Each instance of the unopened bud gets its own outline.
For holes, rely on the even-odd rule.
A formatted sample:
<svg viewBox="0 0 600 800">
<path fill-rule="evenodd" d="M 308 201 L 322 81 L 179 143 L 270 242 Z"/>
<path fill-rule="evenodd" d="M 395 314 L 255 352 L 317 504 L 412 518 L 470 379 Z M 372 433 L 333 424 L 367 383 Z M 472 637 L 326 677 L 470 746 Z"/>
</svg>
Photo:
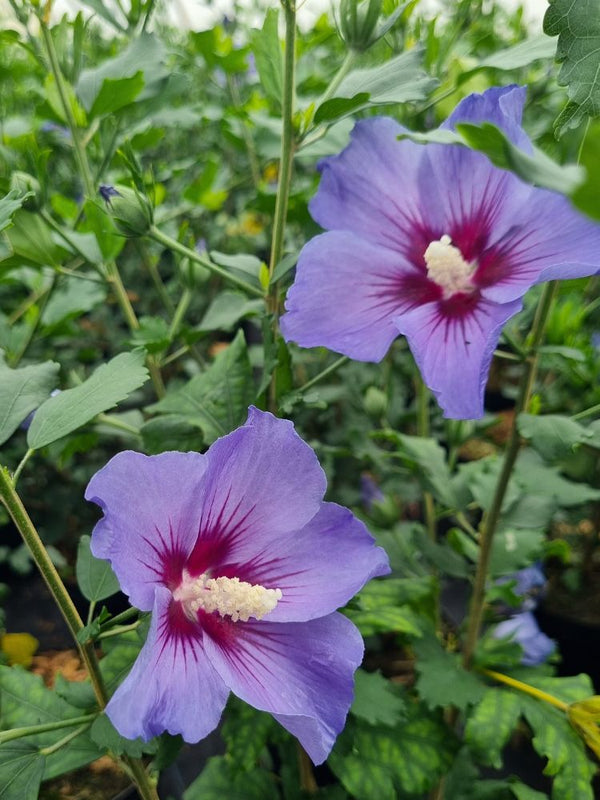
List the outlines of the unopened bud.
<svg viewBox="0 0 600 800">
<path fill-rule="evenodd" d="M 341 0 L 340 7 L 340 34 L 350 49 L 359 52 L 364 52 L 379 38 L 376 27 L 382 9 L 382 0 Z"/>
<path fill-rule="evenodd" d="M 135 189 L 119 185 L 115 186 L 101 185 L 99 191 L 100 195 L 105 201 L 108 209 L 119 231 L 125 236 L 132 238 L 143 236 L 148 233 L 153 223 L 153 210 L 148 198 Z"/>
<path fill-rule="evenodd" d="M 37 179 L 28 173 L 20 171 L 14 171 L 11 176 L 10 185 L 10 190 L 17 190 L 22 197 L 27 196 L 22 205 L 26 210 L 33 211 L 40 209 L 40 202 L 41 188 Z"/>
<path fill-rule="evenodd" d="M 381 417 L 386 411 L 388 402 L 386 394 L 380 389 L 374 386 L 370 386 L 367 390 L 364 397 L 364 407 L 367 413 L 370 417 L 377 418 Z"/>
</svg>

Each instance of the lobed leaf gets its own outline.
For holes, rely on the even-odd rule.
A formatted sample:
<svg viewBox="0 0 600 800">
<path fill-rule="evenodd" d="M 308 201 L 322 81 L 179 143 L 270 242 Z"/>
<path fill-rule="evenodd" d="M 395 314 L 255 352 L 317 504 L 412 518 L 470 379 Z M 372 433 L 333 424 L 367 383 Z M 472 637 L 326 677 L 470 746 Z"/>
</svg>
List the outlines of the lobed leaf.
<svg viewBox="0 0 600 800">
<path fill-rule="evenodd" d="M 11 369 L 0 360 L 0 444 L 4 443 L 31 412 L 38 408 L 49 396 L 52 389 L 56 387 L 60 365 L 51 361 L 36 365 L 32 365 L 18 369 Z"/>
</svg>

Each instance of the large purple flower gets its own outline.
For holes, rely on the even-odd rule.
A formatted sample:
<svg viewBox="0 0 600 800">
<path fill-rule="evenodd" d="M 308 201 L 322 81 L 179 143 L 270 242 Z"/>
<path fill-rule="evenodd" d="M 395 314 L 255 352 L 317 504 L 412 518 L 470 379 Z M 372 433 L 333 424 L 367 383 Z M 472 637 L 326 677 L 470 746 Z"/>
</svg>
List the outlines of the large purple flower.
<svg viewBox="0 0 600 800">
<path fill-rule="evenodd" d="M 483 394 L 489 366 L 503 324 L 522 308 L 522 297 L 532 285 L 550 279 L 589 276 L 600 269 L 600 227 L 575 212 L 563 196 L 527 185 L 510 172 L 495 168 L 485 156 L 456 145 L 420 145 L 397 137 L 406 131 L 391 118 L 361 120 L 354 128 L 350 145 L 338 156 L 326 159 L 318 166 L 323 174 L 318 192 L 310 204 L 311 215 L 327 232 L 311 240 L 301 251 L 295 282 L 288 294 L 282 328 L 285 338 L 306 347 L 325 346 L 358 360 L 380 361 L 398 334 L 405 335 L 425 382 L 435 394 L 447 418 L 479 418 L 483 412 Z M 531 144 L 520 126 L 525 90 L 517 87 L 494 88 L 463 100 L 442 127 L 451 129 L 459 122 L 496 124 L 520 149 L 531 151 Z"/>
<path fill-rule="evenodd" d="M 153 612 L 147 640 L 134 666 L 107 706 L 107 714 L 123 737 L 147 739 L 166 730 L 191 742 L 198 741 L 216 727 L 230 691 L 255 707 L 269 712 L 299 740 L 316 764 L 325 760 L 344 724 L 353 693 L 353 673 L 363 658 L 363 642 L 354 624 L 335 610 L 348 601 L 371 577 L 389 572 L 387 557 L 362 524 L 345 508 L 322 501 L 327 482 L 313 450 L 298 437 L 291 423 L 251 408 L 245 425 L 214 443 L 206 454 L 170 452 L 150 457 L 130 451 L 118 454 L 91 479 L 85 498 L 99 504 L 105 514 L 93 531 L 92 552 L 110 561 L 122 588 L 136 608 Z"/>
</svg>

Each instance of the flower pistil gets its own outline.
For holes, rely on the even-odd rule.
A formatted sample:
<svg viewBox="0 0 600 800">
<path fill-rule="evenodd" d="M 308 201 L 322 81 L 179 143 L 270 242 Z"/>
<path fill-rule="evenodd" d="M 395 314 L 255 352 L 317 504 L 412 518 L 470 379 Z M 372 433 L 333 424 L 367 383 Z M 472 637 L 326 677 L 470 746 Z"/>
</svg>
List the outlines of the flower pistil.
<svg viewBox="0 0 600 800">
<path fill-rule="evenodd" d="M 181 603 L 186 615 L 193 621 L 197 621 L 199 610 L 209 613 L 217 612 L 222 617 L 229 616 L 233 622 L 247 622 L 250 617 L 260 620 L 274 609 L 282 596 L 281 589 L 270 589 L 258 584 L 252 584 L 235 577 L 224 577 L 212 578 L 207 572 L 193 578 L 185 570 L 180 584 L 173 592 L 173 599 Z"/>
<path fill-rule="evenodd" d="M 427 267 L 428 277 L 443 288 L 446 297 L 459 292 L 469 292 L 474 289 L 471 278 L 476 266 L 466 261 L 457 247 L 453 245 L 450 235 L 444 234 L 439 240 L 435 240 L 430 243 L 424 253 L 424 257 Z"/>
</svg>

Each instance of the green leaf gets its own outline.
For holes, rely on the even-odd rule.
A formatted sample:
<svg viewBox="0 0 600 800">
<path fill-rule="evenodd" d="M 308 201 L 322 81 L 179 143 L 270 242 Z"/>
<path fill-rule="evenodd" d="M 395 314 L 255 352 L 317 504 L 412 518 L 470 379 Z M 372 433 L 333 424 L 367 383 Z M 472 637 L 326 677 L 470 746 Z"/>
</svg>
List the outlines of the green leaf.
<svg viewBox="0 0 600 800">
<path fill-rule="evenodd" d="M 250 800 L 279 800 L 280 796 L 277 786 L 272 775 L 265 770 L 257 769 L 250 771 L 239 771 L 226 757 L 219 756 L 210 758 L 200 775 L 184 792 L 184 800 Z"/>
<path fill-rule="evenodd" d="M 327 100 L 318 107 L 314 117 L 314 123 L 317 125 L 325 122 L 329 122 L 336 119 L 340 119 L 368 105 L 370 95 L 366 92 L 362 92 L 357 94 L 350 98 L 343 98 L 337 97 Z"/>
<path fill-rule="evenodd" d="M 91 601 L 99 601 L 111 596 L 120 590 L 119 583 L 108 561 L 94 557 L 90 549 L 91 536 L 84 535 L 79 539 L 76 567 L 76 576 L 79 587 L 86 598 Z"/>
<path fill-rule="evenodd" d="M 282 48 L 279 40 L 278 27 L 279 14 L 277 9 L 269 8 L 266 13 L 265 19 L 261 30 L 253 29 L 250 35 L 250 44 L 255 57 L 256 66 L 262 85 L 267 96 L 273 100 L 279 105 L 281 104 L 283 81 L 283 71 Z"/>
<path fill-rule="evenodd" d="M 557 82 L 566 87 L 570 103 L 555 122 L 557 135 L 562 135 L 568 128 L 577 127 L 586 116 L 593 117 L 600 114 L 600 14 L 595 0 L 549 0 L 550 4 L 544 18 L 544 32 L 550 36 L 558 36 L 556 60 L 562 63 Z"/>
<path fill-rule="evenodd" d="M 90 729 L 90 736 L 99 748 L 103 750 L 109 751 L 117 755 L 125 754 L 134 758 L 140 758 L 145 753 L 151 753 L 156 752 L 159 742 L 155 739 L 145 742 L 139 737 L 133 740 L 122 737 L 114 727 L 104 712 L 98 716 L 94 721 Z"/>
<path fill-rule="evenodd" d="M 111 114 L 132 103 L 144 88 L 144 73 L 139 71 L 130 77 L 113 79 L 105 78 L 89 112 L 90 120 Z"/>
<path fill-rule="evenodd" d="M 53 292 L 43 310 L 41 322 L 46 328 L 54 326 L 81 315 L 90 311 L 106 299 L 106 289 L 102 284 L 73 277 L 68 277 L 60 283 Z"/>
<path fill-rule="evenodd" d="M 243 332 L 240 330 L 231 344 L 223 351 L 218 354 L 213 364 L 201 374 L 193 378 L 181 389 L 168 393 L 163 399 L 148 409 L 154 412 L 175 414 L 201 429 L 208 444 L 217 438 L 231 431 L 244 420 L 249 405 L 254 398 L 255 393 L 252 377 L 252 372 Z"/>
<path fill-rule="evenodd" d="M 359 628 L 362 634 L 366 636 L 379 632 L 393 631 L 406 633 L 415 636 L 420 636 L 423 628 L 423 613 L 432 618 L 435 593 L 435 585 L 430 576 L 420 578 L 408 578 L 402 579 L 390 578 L 378 581 L 372 581 L 363 588 L 344 612 Z"/>
<path fill-rule="evenodd" d="M 417 657 L 416 668 L 419 675 L 417 689 L 421 698 L 432 708 L 446 706 L 450 703 L 460 710 L 464 710 L 471 704 L 478 702 L 484 694 L 485 686 L 474 674 L 463 669 L 458 655 L 447 652 L 434 634 L 428 633 L 412 644 Z"/>
<path fill-rule="evenodd" d="M 55 243 L 50 230 L 46 224 L 38 215 L 20 208 L 13 216 L 13 226 L 7 230 L 6 235 L 13 253 L 21 258 L 25 263 L 37 266 L 59 266 L 70 252 L 63 247 Z"/>
<path fill-rule="evenodd" d="M 379 672 L 369 673 L 359 668 L 355 675 L 355 690 L 354 699 L 350 712 L 356 717 L 370 724 L 375 725 L 380 724 L 394 727 L 404 717 L 406 703 L 404 699 L 398 695 L 398 688 L 382 676 Z"/>
<path fill-rule="evenodd" d="M 465 740 L 476 758 L 482 763 L 500 769 L 503 763 L 502 752 L 516 726 L 521 714 L 521 708 L 517 694 L 503 690 L 493 688 L 487 690 L 479 703 L 469 716 L 465 731 Z"/>
<path fill-rule="evenodd" d="M 448 506 L 455 507 L 456 499 L 452 489 L 450 471 L 447 464 L 445 451 L 435 440 L 415 436 L 403 435 L 398 435 L 400 455 L 413 465 L 422 481 L 423 487 L 432 493 L 436 499 Z"/>
<path fill-rule="evenodd" d="M 116 637 L 103 640 L 103 647 L 109 650 L 100 663 L 100 668 L 109 693 L 113 693 L 129 672 L 139 654 L 143 642 L 136 632 L 130 632 Z"/>
<path fill-rule="evenodd" d="M 281 729 L 271 715 L 255 709 L 234 697 L 230 696 L 225 714 L 221 733 L 227 747 L 227 755 L 235 771 L 250 771 L 256 766 L 263 751 L 269 743 L 272 743 Z"/>
<path fill-rule="evenodd" d="M 3 729 L 60 721 L 81 715 L 81 709 L 71 706 L 54 692 L 44 686 L 41 677 L 24 671 L 19 668 L 0 667 L 0 724 Z M 66 746 L 47 756 L 44 774 L 45 780 L 88 763 L 99 757 L 100 752 L 91 740 L 88 731 L 83 731 Z M 38 734 L 27 738 L 27 743 L 39 749 L 50 746 L 64 737 L 64 731 L 59 730 Z"/>
<path fill-rule="evenodd" d="M 504 527 L 494 537 L 489 570 L 491 575 L 495 577 L 510 574 L 524 567 L 528 566 L 541 557 L 546 536 L 543 527 L 539 530 L 533 529 L 515 529 Z"/>
<path fill-rule="evenodd" d="M 544 34 L 537 34 L 510 47 L 500 50 L 485 58 L 475 67 L 462 73 L 459 80 L 459 85 L 480 69 L 497 69 L 509 71 L 522 68 L 529 65 L 537 60 L 553 58 L 556 47 L 552 38 Z"/>
<path fill-rule="evenodd" d="M 164 319 L 160 317 L 143 316 L 139 319 L 140 327 L 133 332 L 130 342 L 132 346 L 141 346 L 151 353 L 156 353 L 168 347 L 170 339 L 169 332 L 169 327 Z"/>
<path fill-rule="evenodd" d="M 405 795 L 422 795 L 436 784 L 440 775 L 451 765 L 457 747 L 451 732 L 437 717 L 430 714 L 421 705 L 411 704 L 407 706 L 408 718 L 392 732 L 389 727 L 360 724 L 350 721 L 339 738 L 327 763 L 349 793 L 358 800 L 395 800 Z"/>
<path fill-rule="evenodd" d="M 226 331 L 230 330 L 243 318 L 260 314 L 264 307 L 263 301 L 259 299 L 249 300 L 246 296 L 236 292 L 224 291 L 215 298 L 207 310 L 197 330 L 204 331 L 222 330 Z"/>
<path fill-rule="evenodd" d="M 118 87 L 114 84 L 120 84 L 129 102 L 156 95 L 169 73 L 165 65 L 166 52 L 164 44 L 156 37 L 147 33 L 143 33 L 131 40 L 130 44 L 117 56 L 104 62 L 99 66 L 84 70 L 79 77 L 76 89 L 83 106 L 91 113 L 96 107 L 104 113 L 103 109 L 110 105 L 109 91 Z M 143 77 L 143 92 L 139 86 L 140 73 Z M 118 98 L 114 98 L 113 102 L 118 102 Z M 123 84 L 123 79 L 130 79 Z"/>
<path fill-rule="evenodd" d="M 38 408 L 49 396 L 52 389 L 56 387 L 58 380 L 59 364 L 50 361 L 42 364 L 29 366 L 18 369 L 12 369 L 5 365 L 0 358 L 0 444 L 4 443 L 31 412 Z"/>
<path fill-rule="evenodd" d="M 37 800 L 39 790 L 45 767 L 45 757 L 30 743 L 22 741 L 13 741 L 0 746 L 0 800 Z"/>
<path fill-rule="evenodd" d="M 28 193 L 24 195 L 17 189 L 13 189 L 6 195 L 0 199 L 0 232 L 6 228 L 11 224 L 14 213 L 21 207 L 23 203 L 32 193 Z"/>
<path fill-rule="evenodd" d="M 504 132 L 490 123 L 475 125 L 460 122 L 456 127 L 466 143 L 473 149 L 483 152 L 495 166 L 512 171 L 528 183 L 565 194 L 571 194 L 583 182 L 585 174 L 582 168 L 576 165 L 560 166 L 539 149 L 533 147 L 533 154 L 529 155 L 513 144 Z"/>
<path fill-rule="evenodd" d="M 531 440 L 532 444 L 542 457 L 549 461 L 554 461 L 562 459 L 570 455 L 577 445 L 584 444 L 600 448 L 600 434 L 596 431 L 585 427 L 574 420 L 562 415 L 547 415 L 539 416 L 521 413 L 518 418 L 518 428 L 521 435 L 525 438 Z"/>
<path fill-rule="evenodd" d="M 144 365 L 145 353 L 142 349 L 127 353 L 122 353 L 95 370 L 91 377 L 75 388 L 64 391 L 46 401 L 37 411 L 28 432 L 28 444 L 30 448 L 38 449 L 59 439 L 84 425 L 100 413 L 113 407 L 146 382 L 148 374 Z"/>
<path fill-rule="evenodd" d="M 353 98 L 359 94 L 365 93 L 369 95 L 369 105 L 401 103 L 425 99 L 437 81 L 426 74 L 422 68 L 423 48 L 416 47 L 390 59 L 380 66 L 351 71 L 342 82 L 336 92 L 336 96 L 342 98 Z"/>
<path fill-rule="evenodd" d="M 150 454 L 156 454 L 171 450 L 189 451 L 194 450 L 200 451 L 203 447 L 204 441 L 201 431 L 182 416 L 166 414 L 148 421 L 139 429 L 146 452 Z"/>
</svg>

